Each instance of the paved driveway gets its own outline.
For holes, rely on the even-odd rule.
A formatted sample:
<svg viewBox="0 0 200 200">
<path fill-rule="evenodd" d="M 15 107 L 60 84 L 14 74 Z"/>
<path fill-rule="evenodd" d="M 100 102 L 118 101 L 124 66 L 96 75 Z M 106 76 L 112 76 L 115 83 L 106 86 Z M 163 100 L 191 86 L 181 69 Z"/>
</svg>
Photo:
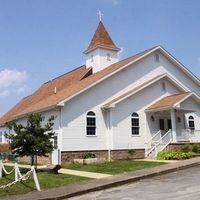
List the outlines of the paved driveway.
<svg viewBox="0 0 200 200">
<path fill-rule="evenodd" d="M 78 197 L 70 198 L 70 200 L 200 200 L 200 166 L 176 172 L 149 179 L 146 179 L 135 183 L 98 192 L 92 193 Z"/>
</svg>

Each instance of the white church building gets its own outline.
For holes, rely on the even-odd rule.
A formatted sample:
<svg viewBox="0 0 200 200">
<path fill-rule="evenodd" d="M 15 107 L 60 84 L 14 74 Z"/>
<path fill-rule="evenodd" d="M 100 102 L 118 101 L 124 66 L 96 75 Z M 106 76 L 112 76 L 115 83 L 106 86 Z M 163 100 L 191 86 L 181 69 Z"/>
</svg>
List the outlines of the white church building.
<svg viewBox="0 0 200 200">
<path fill-rule="evenodd" d="M 189 143 L 200 142 L 200 79 L 197 77 L 161 46 L 157 46 L 146 50 L 122 60 L 119 60 L 118 55 L 120 49 L 115 45 L 101 21 L 100 21 L 96 31 L 88 47 L 84 52 L 86 59 L 86 64 L 45 83 L 31 95 L 24 98 L 0 118 L 0 143 L 6 142 L 4 135 L 8 131 L 4 124 L 15 119 L 19 123 L 26 123 L 27 114 L 31 113 L 40 112 L 47 120 L 51 115 L 55 116 L 54 132 L 55 130 L 54 145 L 55 148 L 51 156 L 51 162 L 55 164 L 71 161 L 76 158 L 81 158 L 85 153 L 89 152 L 93 153 L 98 157 L 109 159 L 138 158 L 143 158 L 151 155 L 155 156 L 157 152 L 161 151 L 171 144 Z"/>
</svg>

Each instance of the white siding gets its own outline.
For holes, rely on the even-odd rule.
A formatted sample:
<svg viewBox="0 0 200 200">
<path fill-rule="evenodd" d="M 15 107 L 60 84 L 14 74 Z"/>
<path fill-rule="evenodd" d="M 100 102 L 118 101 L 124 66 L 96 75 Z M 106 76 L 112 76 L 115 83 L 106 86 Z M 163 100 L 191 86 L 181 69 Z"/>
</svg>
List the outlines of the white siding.
<svg viewBox="0 0 200 200">
<path fill-rule="evenodd" d="M 113 109 L 113 131 L 114 145 L 114 149 L 129 149 L 133 148 L 134 149 L 144 148 L 145 146 L 145 142 L 149 137 L 150 139 L 150 131 L 153 128 L 148 126 L 150 125 L 154 125 L 157 123 L 151 123 L 153 122 L 147 123 L 145 109 L 153 102 L 158 100 L 161 96 L 173 94 L 178 92 L 178 90 L 171 84 L 166 80 L 165 79 L 166 85 L 166 90 L 164 93 L 162 90 L 162 84 L 163 80 L 160 80 L 147 88 L 141 91 L 129 98 L 116 105 Z M 131 131 L 131 115 L 134 111 L 135 112 L 139 114 L 140 124 L 140 135 L 138 136 L 132 136 Z"/>
</svg>

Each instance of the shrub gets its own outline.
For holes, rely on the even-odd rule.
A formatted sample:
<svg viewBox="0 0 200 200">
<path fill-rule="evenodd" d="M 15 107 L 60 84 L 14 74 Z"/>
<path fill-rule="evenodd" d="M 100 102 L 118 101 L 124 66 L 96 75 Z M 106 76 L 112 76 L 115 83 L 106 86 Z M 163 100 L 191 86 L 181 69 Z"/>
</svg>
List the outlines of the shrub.
<svg viewBox="0 0 200 200">
<path fill-rule="evenodd" d="M 173 150 L 168 150 L 170 151 L 163 151 L 158 153 L 157 158 L 159 160 L 175 160 L 188 159 L 192 157 L 193 157 L 193 153 L 191 152 L 185 152 Z"/>
<path fill-rule="evenodd" d="M 84 159 L 92 158 L 96 158 L 96 155 L 93 153 L 87 152 L 89 153 L 85 153 L 82 157 Z"/>
<path fill-rule="evenodd" d="M 181 151 L 187 153 L 187 152 L 191 152 L 192 150 L 192 145 L 188 144 L 185 145 L 184 144 L 181 148 Z"/>
<path fill-rule="evenodd" d="M 135 150 L 133 149 L 129 149 L 128 152 L 131 156 L 132 155 L 135 153 Z"/>
<path fill-rule="evenodd" d="M 196 144 L 192 145 L 192 152 L 196 153 L 200 153 L 200 144 Z"/>
</svg>

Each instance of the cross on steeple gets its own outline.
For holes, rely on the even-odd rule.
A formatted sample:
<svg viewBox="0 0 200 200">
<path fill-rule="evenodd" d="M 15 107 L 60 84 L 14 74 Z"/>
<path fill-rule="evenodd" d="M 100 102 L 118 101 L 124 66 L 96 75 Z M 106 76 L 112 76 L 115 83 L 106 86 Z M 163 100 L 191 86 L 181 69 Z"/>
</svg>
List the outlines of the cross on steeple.
<svg viewBox="0 0 200 200">
<path fill-rule="evenodd" d="M 102 19 L 102 15 L 103 15 L 101 11 L 97 11 L 99 12 L 97 13 L 99 17 L 100 22 Z"/>
</svg>

